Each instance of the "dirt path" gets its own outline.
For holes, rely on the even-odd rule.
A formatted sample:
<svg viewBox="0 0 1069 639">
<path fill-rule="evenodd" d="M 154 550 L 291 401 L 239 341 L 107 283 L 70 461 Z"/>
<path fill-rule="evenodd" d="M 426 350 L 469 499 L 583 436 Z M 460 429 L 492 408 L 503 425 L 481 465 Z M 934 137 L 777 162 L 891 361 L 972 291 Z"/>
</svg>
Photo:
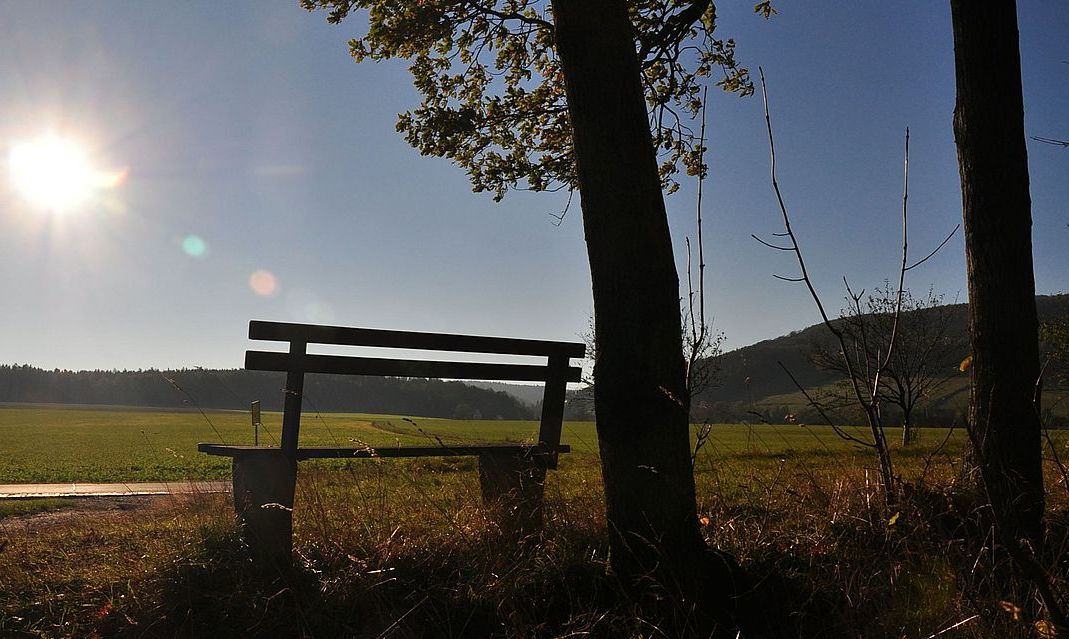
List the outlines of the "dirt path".
<svg viewBox="0 0 1069 639">
<path fill-rule="evenodd" d="M 60 506 L 37 512 L 15 514 L 0 518 L 0 532 L 8 533 L 38 529 L 44 526 L 65 523 L 74 519 L 83 520 L 86 515 L 144 510 L 154 506 L 153 500 L 165 499 L 159 496 L 140 496 L 136 497 L 103 497 L 62 502 Z"/>
<path fill-rule="evenodd" d="M 177 508 L 183 509 L 202 499 L 194 494 L 177 495 L 95 496 L 73 499 L 62 499 L 55 505 L 38 512 L 18 513 L 0 517 L 0 553 L 9 540 L 20 535 L 33 534 L 56 527 L 71 526 L 90 528 L 98 524 L 112 521 L 116 518 L 156 516 L 162 512 L 169 512 Z M 0 638 L 7 636 L 0 630 Z"/>
<path fill-rule="evenodd" d="M 67 483 L 45 484 L 0 484 L 0 499 L 9 498 L 85 497 L 109 497 L 217 493 L 229 491 L 230 481 L 181 481 L 175 482 L 118 483 Z"/>
</svg>

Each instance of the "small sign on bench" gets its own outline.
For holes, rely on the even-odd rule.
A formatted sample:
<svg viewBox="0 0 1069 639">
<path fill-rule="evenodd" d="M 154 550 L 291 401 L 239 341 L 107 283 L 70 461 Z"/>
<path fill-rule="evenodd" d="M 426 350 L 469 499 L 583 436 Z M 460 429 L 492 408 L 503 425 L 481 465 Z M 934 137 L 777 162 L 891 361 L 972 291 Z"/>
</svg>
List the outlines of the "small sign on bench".
<svg viewBox="0 0 1069 639">
<path fill-rule="evenodd" d="M 384 330 L 259 321 L 250 322 L 249 339 L 289 343 L 287 352 L 246 351 L 245 369 L 287 372 L 281 444 L 276 448 L 200 443 L 199 451 L 233 458 L 233 498 L 247 541 L 261 559 L 282 566 L 290 564 L 292 547 L 292 512 L 298 460 L 318 458 L 343 458 L 455 456 L 478 456 L 480 483 L 484 504 L 496 512 L 502 526 L 521 535 L 541 529 L 545 471 L 556 468 L 559 454 L 569 452 L 569 447 L 560 443 L 567 382 L 579 381 L 581 370 L 569 361 L 585 355 L 585 345 L 581 343 Z M 504 381 L 540 381 L 545 383 L 538 439 L 534 444 L 497 443 L 457 446 L 393 446 L 369 448 L 299 447 L 299 435 L 305 373 L 316 373 Z M 544 357 L 546 364 L 519 364 L 388 359 L 308 353 L 308 344 L 317 344 Z"/>
</svg>

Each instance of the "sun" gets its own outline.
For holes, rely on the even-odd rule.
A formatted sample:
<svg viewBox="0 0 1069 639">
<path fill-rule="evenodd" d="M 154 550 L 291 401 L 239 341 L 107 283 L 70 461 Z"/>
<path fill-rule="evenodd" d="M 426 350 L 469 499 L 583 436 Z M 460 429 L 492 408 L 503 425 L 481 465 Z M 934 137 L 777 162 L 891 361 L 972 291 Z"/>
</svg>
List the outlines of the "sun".
<svg viewBox="0 0 1069 639">
<path fill-rule="evenodd" d="M 113 188 L 121 182 L 125 173 L 101 171 L 93 166 L 85 149 L 72 140 L 53 135 L 47 135 L 32 141 L 18 144 L 12 148 L 9 160 L 10 175 L 13 186 L 33 205 L 51 212 L 62 213 L 74 210 L 88 202 L 92 196 L 103 190 Z"/>
</svg>

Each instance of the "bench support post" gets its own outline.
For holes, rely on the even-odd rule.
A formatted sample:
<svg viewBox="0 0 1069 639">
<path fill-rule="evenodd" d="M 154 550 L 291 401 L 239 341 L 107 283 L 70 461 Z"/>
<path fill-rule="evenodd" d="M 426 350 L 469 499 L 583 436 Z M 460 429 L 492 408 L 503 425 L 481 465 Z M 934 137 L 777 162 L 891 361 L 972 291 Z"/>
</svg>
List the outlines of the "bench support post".
<svg viewBox="0 0 1069 639">
<path fill-rule="evenodd" d="M 544 461 L 546 467 L 550 469 L 557 469 L 558 453 L 556 449 L 560 442 L 566 397 L 566 377 L 569 365 L 569 358 L 564 355 L 553 354 L 548 357 L 548 364 L 549 374 L 545 384 L 539 432 L 539 442 L 552 448 L 552 452 Z"/>
<path fill-rule="evenodd" d="M 488 508 L 497 522 L 501 525 L 506 534 L 520 538 L 538 534 L 542 531 L 544 487 L 546 468 L 530 456 L 502 452 L 486 451 L 479 454 L 479 477 L 484 506 Z"/>
<path fill-rule="evenodd" d="M 282 450 L 275 448 L 265 448 L 245 451 L 233 457 L 233 490 L 234 506 L 240 522 L 243 536 L 255 559 L 266 567 L 275 567 L 283 571 L 291 567 L 292 553 L 292 512 L 294 499 L 296 475 L 296 462 Z"/>
<path fill-rule="evenodd" d="M 307 345 L 304 341 L 292 341 L 290 345 L 289 360 L 289 369 L 287 373 L 284 402 L 283 425 L 281 439 L 281 449 L 292 459 L 296 462 L 302 406 L 304 378 L 304 358 L 306 353 Z"/>
</svg>

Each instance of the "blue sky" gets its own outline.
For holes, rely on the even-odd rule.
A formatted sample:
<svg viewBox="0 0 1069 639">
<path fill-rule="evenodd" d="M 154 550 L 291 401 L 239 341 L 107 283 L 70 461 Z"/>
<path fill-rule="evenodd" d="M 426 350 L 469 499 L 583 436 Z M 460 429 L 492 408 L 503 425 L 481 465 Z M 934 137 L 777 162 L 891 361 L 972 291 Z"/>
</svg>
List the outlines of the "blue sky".
<svg viewBox="0 0 1069 639">
<path fill-rule="evenodd" d="M 359 22 L 332 26 L 289 1 L 148 3 L 0 1 L 0 157 L 5 161 L 17 144 L 51 132 L 78 140 L 101 169 L 127 171 L 123 184 L 60 216 L 26 203 L 5 173 L 0 178 L 0 361 L 53 368 L 236 367 L 241 364 L 249 318 L 571 340 L 586 329 L 592 306 L 579 207 L 554 226 L 564 195 L 515 193 L 496 205 L 486 194 L 472 194 L 464 172 L 441 159 L 421 157 L 394 132 L 395 115 L 419 102 L 403 63 L 354 64 L 345 47 Z M 948 3 L 920 1 L 902 3 L 783 2 L 770 23 L 751 14 L 752 2 L 718 4 L 721 35 L 736 37 L 741 63 L 765 68 L 777 137 L 780 182 L 816 280 L 829 306 L 839 307 L 844 273 L 861 289 L 893 277 L 898 250 L 903 130 L 911 127 L 911 247 L 919 258 L 960 220 L 960 194 L 951 124 L 955 91 Z M 708 308 L 730 349 L 787 333 L 820 319 L 799 285 L 777 281 L 771 274 L 794 274 L 789 256 L 760 247 L 748 236 L 779 231 L 759 99 L 710 93 L 711 171 L 705 199 Z M 1019 3 L 1028 135 L 1069 138 L 1069 4 L 1028 0 Z M 1069 289 L 1069 150 L 1029 141 L 1037 291 L 1051 294 Z M 963 251 L 960 234 L 935 258 L 910 274 L 910 285 L 966 300 Z M 685 235 L 693 235 L 694 188 L 687 184 L 667 202 L 683 278 Z M 257 294 L 249 280 L 258 271 L 273 275 L 271 295 Z M 261 273 L 256 286 L 272 283 Z"/>
</svg>

